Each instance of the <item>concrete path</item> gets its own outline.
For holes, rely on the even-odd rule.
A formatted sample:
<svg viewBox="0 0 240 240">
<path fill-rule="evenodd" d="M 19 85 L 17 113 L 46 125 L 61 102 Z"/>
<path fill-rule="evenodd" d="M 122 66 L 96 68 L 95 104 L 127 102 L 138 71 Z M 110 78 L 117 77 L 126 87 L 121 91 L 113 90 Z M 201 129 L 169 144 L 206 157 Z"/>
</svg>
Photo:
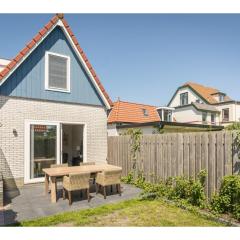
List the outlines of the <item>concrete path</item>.
<svg viewBox="0 0 240 240">
<path fill-rule="evenodd" d="M 69 207 L 68 199 L 64 200 L 62 199 L 61 183 L 58 183 L 58 199 L 57 203 L 51 203 L 50 198 L 50 193 L 47 197 L 44 192 L 44 185 L 42 184 L 27 185 L 19 189 L 20 193 L 17 197 L 11 199 L 11 203 L 7 206 L 6 206 L 2 217 L 0 215 L 1 221 L 4 225 L 16 222 L 26 220 L 57 214 L 63 212 L 89 208 L 95 207 L 106 204 L 110 203 L 114 203 L 125 200 L 135 198 L 140 194 L 141 190 L 130 185 L 122 184 L 122 196 L 117 195 L 115 187 L 111 193 L 109 186 L 107 193 L 108 193 L 107 199 L 104 199 L 102 194 L 100 192 L 97 196 L 94 188 L 92 185 L 91 194 L 91 201 L 88 203 L 84 194 L 81 198 L 80 192 L 75 192 L 73 195 L 73 204 Z"/>
</svg>

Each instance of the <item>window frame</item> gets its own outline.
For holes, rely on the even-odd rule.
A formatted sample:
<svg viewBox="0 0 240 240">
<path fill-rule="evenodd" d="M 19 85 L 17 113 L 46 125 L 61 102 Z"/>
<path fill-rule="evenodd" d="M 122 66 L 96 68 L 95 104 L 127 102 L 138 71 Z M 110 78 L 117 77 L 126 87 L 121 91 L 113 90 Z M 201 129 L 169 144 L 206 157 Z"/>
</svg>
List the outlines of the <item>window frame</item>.
<svg viewBox="0 0 240 240">
<path fill-rule="evenodd" d="M 45 54 L 45 90 L 52 91 L 62 92 L 66 93 L 70 93 L 70 58 L 69 56 L 56 53 L 48 51 L 46 51 Z M 59 57 L 64 58 L 67 60 L 67 87 L 66 89 L 60 88 L 50 87 L 49 84 L 49 55 L 55 56 Z"/>
<path fill-rule="evenodd" d="M 207 119 L 208 113 L 206 112 L 202 112 L 202 122 L 203 124 L 207 124 Z M 205 115 L 205 119 L 204 121 L 204 117 Z"/>
<path fill-rule="evenodd" d="M 211 113 L 211 124 L 215 125 L 216 123 L 216 114 L 215 113 Z M 213 120 L 215 121 L 212 121 Z"/>
<path fill-rule="evenodd" d="M 189 100 L 188 96 L 188 92 L 182 92 L 184 93 L 180 93 L 180 106 L 184 106 L 188 105 L 188 100 Z M 187 96 L 187 100 L 186 104 L 182 104 L 182 96 L 183 96 L 186 95 Z"/>
<path fill-rule="evenodd" d="M 223 94 L 219 94 L 219 102 L 224 102 L 224 98 L 225 96 Z"/>
<path fill-rule="evenodd" d="M 222 109 L 222 122 L 229 122 L 230 116 L 230 108 L 226 108 Z M 225 119 L 224 116 L 224 111 L 225 111 L 228 110 L 228 119 Z"/>
</svg>

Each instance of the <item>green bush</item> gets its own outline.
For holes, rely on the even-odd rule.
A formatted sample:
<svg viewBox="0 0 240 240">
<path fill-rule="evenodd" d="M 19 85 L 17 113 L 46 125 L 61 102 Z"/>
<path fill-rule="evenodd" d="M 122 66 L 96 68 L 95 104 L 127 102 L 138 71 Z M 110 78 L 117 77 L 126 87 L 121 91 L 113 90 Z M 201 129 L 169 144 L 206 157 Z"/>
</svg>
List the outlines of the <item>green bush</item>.
<svg viewBox="0 0 240 240">
<path fill-rule="evenodd" d="M 138 187 L 143 189 L 141 196 L 142 199 L 155 199 L 161 197 L 165 197 L 168 199 L 172 199 L 177 200 L 182 199 L 186 199 L 190 204 L 198 206 L 203 206 L 205 199 L 204 188 L 204 184 L 206 176 L 206 171 L 201 171 L 196 180 L 191 179 L 193 178 L 188 179 L 185 177 L 168 178 L 166 181 L 160 181 L 154 184 L 146 182 L 142 174 L 139 174 L 135 181 L 134 180 L 134 185 Z"/>
<path fill-rule="evenodd" d="M 191 189 L 190 188 L 190 181 L 185 177 L 177 177 L 173 180 L 175 180 L 175 187 L 173 189 L 173 197 L 178 198 L 185 199 L 189 198 Z"/>
<path fill-rule="evenodd" d="M 235 204 L 233 208 L 233 214 L 234 218 L 235 218 L 240 221 L 240 204 Z"/>
<path fill-rule="evenodd" d="M 219 196 L 219 194 L 215 194 L 212 198 L 211 203 L 211 208 L 214 212 L 219 213 L 225 213 L 228 211 L 230 204 L 231 206 L 231 201 L 229 196 Z"/>
<path fill-rule="evenodd" d="M 191 186 L 190 190 L 189 201 L 192 205 L 199 206 L 205 205 L 204 204 L 205 200 L 206 200 L 205 196 L 204 189 L 203 185 L 201 184 L 199 180 L 195 182 L 193 182 L 193 184 Z"/>
<path fill-rule="evenodd" d="M 239 220 L 240 218 L 240 176 L 238 175 L 234 175 L 230 176 L 225 176 L 222 181 L 221 184 L 220 188 L 219 193 L 214 196 L 213 197 L 211 201 L 211 208 L 214 212 L 221 213 L 232 213 L 235 218 Z"/>
<path fill-rule="evenodd" d="M 131 172 L 126 176 L 121 178 L 121 181 L 127 184 L 133 184 L 134 179 L 133 172 Z"/>
</svg>

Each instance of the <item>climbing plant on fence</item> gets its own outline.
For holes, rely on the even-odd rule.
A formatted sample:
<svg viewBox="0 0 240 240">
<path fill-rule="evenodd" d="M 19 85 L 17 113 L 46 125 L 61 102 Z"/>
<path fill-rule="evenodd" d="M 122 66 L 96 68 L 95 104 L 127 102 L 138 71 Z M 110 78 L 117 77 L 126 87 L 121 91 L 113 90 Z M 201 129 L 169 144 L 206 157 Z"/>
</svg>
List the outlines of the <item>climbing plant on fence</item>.
<svg viewBox="0 0 240 240">
<path fill-rule="evenodd" d="M 140 142 L 142 134 L 142 133 L 141 129 L 135 128 L 137 129 L 128 129 L 122 134 L 124 135 L 128 135 L 130 136 L 131 144 L 131 152 L 132 166 L 132 170 L 134 173 L 134 178 L 137 174 L 136 170 L 137 162 L 137 153 L 140 152 Z"/>
</svg>

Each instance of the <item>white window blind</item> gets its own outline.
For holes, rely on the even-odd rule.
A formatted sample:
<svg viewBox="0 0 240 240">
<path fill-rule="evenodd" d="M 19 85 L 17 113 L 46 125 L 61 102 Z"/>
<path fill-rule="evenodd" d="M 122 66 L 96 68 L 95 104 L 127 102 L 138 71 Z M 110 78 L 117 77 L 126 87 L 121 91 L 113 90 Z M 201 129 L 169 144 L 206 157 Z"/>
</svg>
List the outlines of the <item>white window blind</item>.
<svg viewBox="0 0 240 240">
<path fill-rule="evenodd" d="M 49 54 L 48 57 L 49 57 L 48 62 L 48 74 L 49 74 L 48 78 L 48 82 L 49 88 L 52 88 L 63 89 L 67 90 L 67 63 L 68 59 L 63 57 L 53 55 Z"/>
</svg>

